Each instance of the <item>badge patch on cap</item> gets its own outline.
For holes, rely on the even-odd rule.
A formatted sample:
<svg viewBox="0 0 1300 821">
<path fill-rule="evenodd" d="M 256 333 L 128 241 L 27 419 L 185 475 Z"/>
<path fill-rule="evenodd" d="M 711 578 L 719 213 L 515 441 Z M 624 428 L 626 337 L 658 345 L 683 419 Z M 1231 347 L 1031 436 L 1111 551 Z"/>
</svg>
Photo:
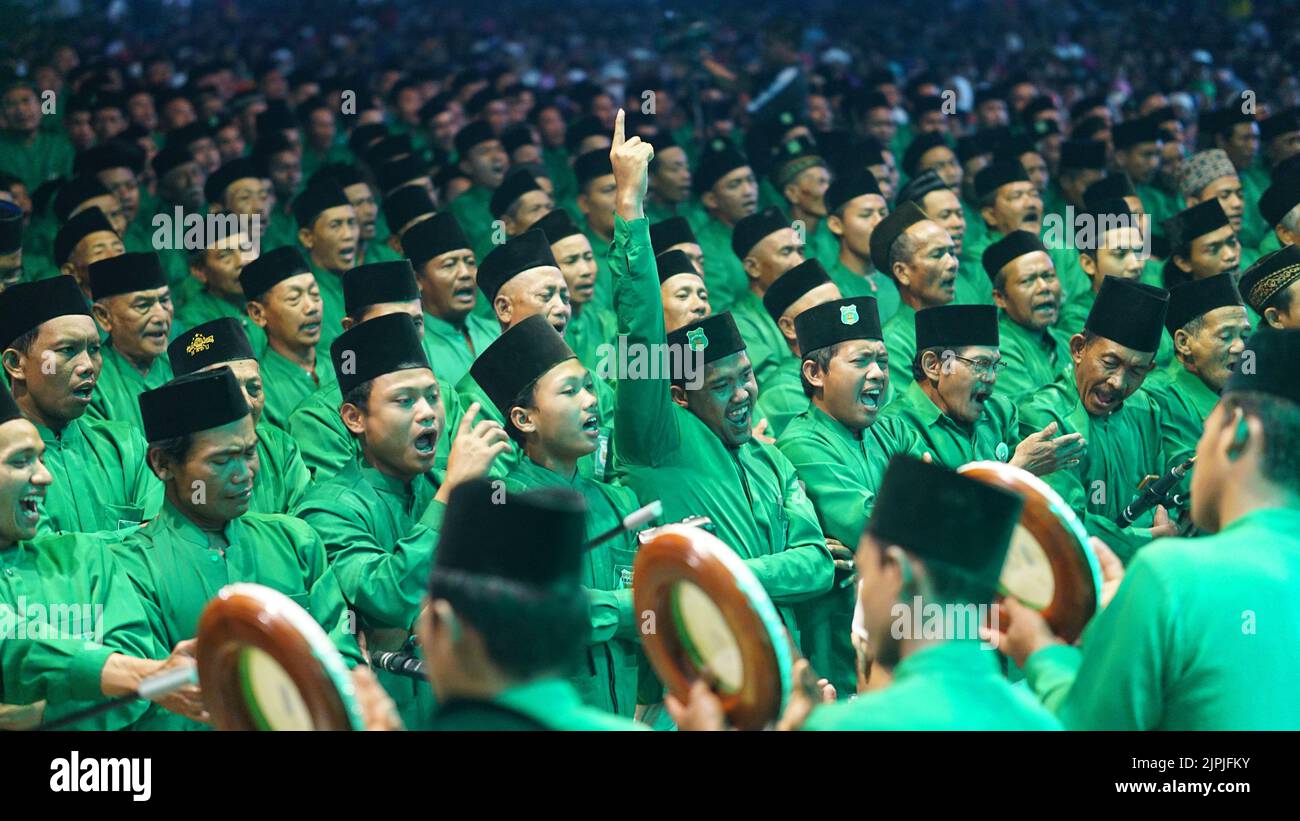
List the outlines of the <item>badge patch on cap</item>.
<svg viewBox="0 0 1300 821">
<path fill-rule="evenodd" d="M 690 350 L 698 352 L 704 350 L 710 342 L 702 328 L 698 328 L 687 332 L 688 345 Z"/>
<path fill-rule="evenodd" d="M 214 336 L 210 335 L 204 335 L 200 333 L 195 335 L 186 348 L 186 352 L 192 356 L 209 349 L 215 342 Z"/>
<path fill-rule="evenodd" d="M 856 305 L 846 305 L 840 307 L 840 320 L 842 324 L 849 326 L 857 324 L 859 320 L 858 310 Z"/>
</svg>

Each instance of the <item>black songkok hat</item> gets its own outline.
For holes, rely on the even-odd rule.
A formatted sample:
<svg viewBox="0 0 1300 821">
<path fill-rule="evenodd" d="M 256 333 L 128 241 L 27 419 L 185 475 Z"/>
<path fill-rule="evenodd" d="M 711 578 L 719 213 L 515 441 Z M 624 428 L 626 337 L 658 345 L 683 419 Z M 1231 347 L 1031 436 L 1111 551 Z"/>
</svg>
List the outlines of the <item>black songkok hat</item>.
<svg viewBox="0 0 1300 821">
<path fill-rule="evenodd" d="M 867 531 L 885 546 L 896 545 L 926 562 L 960 574 L 981 586 L 990 596 L 996 591 L 1012 535 L 1017 525 L 1024 502 L 1021 496 L 970 477 L 964 476 L 936 463 L 928 463 L 910 456 L 899 455 L 893 458 L 885 471 Z"/>
<path fill-rule="evenodd" d="M 290 245 L 274 249 L 262 254 L 255 260 L 245 265 L 239 276 L 240 284 L 246 299 L 256 300 L 280 282 L 291 277 L 310 272 L 310 268 L 297 247 Z"/>
<path fill-rule="evenodd" d="M 537 229 L 543 231 L 548 241 L 552 245 L 570 236 L 583 233 L 564 208 L 556 208 L 529 226 L 529 230 Z"/>
<path fill-rule="evenodd" d="M 662 254 L 672 246 L 679 244 L 699 244 L 688 220 L 684 217 L 674 216 L 650 226 L 650 234 L 652 247 L 656 255 Z"/>
<path fill-rule="evenodd" d="M 193 373 L 176 378 L 158 388 L 141 393 L 138 399 L 146 440 L 151 444 L 216 428 L 241 419 L 249 414 L 250 410 L 237 379 L 227 366 L 215 370 Z"/>
<path fill-rule="evenodd" d="M 1088 139 L 1072 139 L 1062 142 L 1059 164 L 1060 170 L 1071 169 L 1092 169 L 1103 170 L 1106 166 L 1106 145 L 1103 141 Z"/>
<path fill-rule="evenodd" d="M 1163 325 L 1169 302 L 1168 291 L 1134 281 L 1106 276 L 1085 323 L 1087 331 L 1137 351 L 1154 353 L 1158 349 Z"/>
<path fill-rule="evenodd" d="M 298 228 L 310 228 L 320 214 L 331 208 L 349 206 L 350 202 L 343 190 L 336 182 L 329 180 L 308 187 L 295 198 L 292 204 L 292 208 Z"/>
<path fill-rule="evenodd" d="M 417 156 L 413 154 L 402 158 L 384 162 L 375 168 L 376 182 L 382 193 L 386 194 L 399 188 L 417 179 L 430 176 L 430 172 L 426 164 Z"/>
<path fill-rule="evenodd" d="M 384 198 L 383 208 L 385 220 L 391 232 L 397 232 L 419 216 L 435 213 L 436 209 L 427 189 L 421 185 L 404 186 L 386 194 Z"/>
<path fill-rule="evenodd" d="M 336 338 L 330 346 L 331 358 L 341 393 L 345 396 L 355 387 L 385 374 L 401 370 L 431 368 L 413 318 L 404 312 L 383 315 L 355 325 Z"/>
<path fill-rule="evenodd" d="M 612 163 L 607 149 L 602 148 L 586 152 L 575 159 L 573 168 L 579 191 L 584 190 L 588 183 L 600 177 L 613 174 Z"/>
<path fill-rule="evenodd" d="M 455 148 L 459 157 L 464 160 L 474 147 L 482 143 L 498 139 L 496 134 L 486 122 L 476 121 L 468 124 L 457 132 L 454 139 Z"/>
<path fill-rule="evenodd" d="M 1165 136 L 1160 130 L 1157 123 L 1145 117 L 1128 120 L 1112 127 L 1112 139 L 1115 150 L 1124 150 L 1143 143 L 1152 142 L 1161 142 L 1165 140 Z"/>
<path fill-rule="evenodd" d="M 998 274 L 1004 266 L 1021 256 L 1037 251 L 1047 252 L 1046 248 L 1039 237 L 1031 232 L 1017 230 L 1009 233 L 1004 237 L 988 246 L 983 253 L 982 258 L 983 267 L 991 280 L 995 280 Z"/>
<path fill-rule="evenodd" d="M 936 190 L 952 190 L 939 176 L 936 171 L 930 169 L 914 177 L 898 191 L 895 197 L 895 207 L 900 207 L 903 203 L 911 202 L 920 208 L 926 195 Z"/>
<path fill-rule="evenodd" d="M 90 208 L 76 214 L 59 229 L 56 235 L 54 245 L 54 261 L 59 267 L 67 262 L 76 246 L 84 238 L 92 234 L 105 231 L 116 235 L 114 228 L 102 211 L 98 208 Z"/>
<path fill-rule="evenodd" d="M 899 206 L 878 224 L 873 232 L 870 244 L 871 259 L 876 270 L 889 274 L 889 254 L 895 240 L 914 224 L 930 219 L 914 202 L 905 202 Z"/>
<path fill-rule="evenodd" d="M 904 153 L 902 163 L 904 172 L 910 177 L 915 176 L 918 172 L 918 166 L 924 154 L 929 151 L 940 146 L 947 147 L 947 143 L 942 134 L 934 132 L 918 135 L 913 139 Z"/>
<path fill-rule="evenodd" d="M 702 352 L 705 365 L 747 349 L 730 311 L 699 319 L 667 334 L 668 345 L 685 346 L 684 350 L 697 351 Z"/>
<path fill-rule="evenodd" d="M 794 323 L 799 346 L 804 358 L 808 358 L 816 351 L 841 342 L 858 339 L 884 340 L 876 300 L 872 297 L 855 297 L 832 301 L 811 307 L 797 316 Z"/>
<path fill-rule="evenodd" d="M 90 286 L 93 299 L 98 300 L 118 295 L 160 288 L 168 284 L 157 253 L 151 252 L 130 252 L 100 260 L 91 264 L 88 269 Z"/>
<path fill-rule="evenodd" d="M 251 178 L 260 180 L 266 176 L 264 171 L 250 158 L 237 158 L 222 165 L 206 179 L 204 186 L 204 196 L 208 203 L 221 203 L 228 186 L 241 179 Z"/>
<path fill-rule="evenodd" d="M 505 331 L 478 356 L 469 370 L 473 379 L 480 387 L 506 419 L 512 403 L 521 391 L 555 366 L 577 356 L 543 315 L 534 315 L 514 325 Z"/>
<path fill-rule="evenodd" d="M 998 347 L 999 341 L 997 307 L 989 305 L 946 305 L 920 310 L 915 316 L 917 352 L 931 348 L 957 348 L 969 346 Z"/>
<path fill-rule="evenodd" d="M 1211 199 L 1183 210 L 1163 222 L 1162 227 L 1173 249 L 1186 251 L 1196 239 L 1229 224 L 1229 220 L 1217 199 Z"/>
<path fill-rule="evenodd" d="M 526 270 L 544 266 L 558 267 L 550 248 L 546 234 L 542 230 L 532 229 L 493 249 L 478 266 L 477 284 L 490 302 L 494 300 L 501 287 L 513 277 Z"/>
<path fill-rule="evenodd" d="M 756 245 L 772 233 L 791 227 L 790 221 L 776 208 L 769 208 L 745 217 L 738 222 L 734 228 L 731 242 L 732 250 L 742 261 Z"/>
<path fill-rule="evenodd" d="M 1133 183 L 1127 175 L 1121 172 L 1114 172 L 1088 186 L 1083 195 L 1085 206 L 1093 211 L 1093 204 L 1102 200 L 1137 196 Z"/>
<path fill-rule="evenodd" d="M 1248 373 L 1237 367 L 1229 377 L 1223 392 L 1248 391 L 1264 393 L 1300 405 L 1300 377 L 1297 373 L 1296 363 L 1300 361 L 1300 329 L 1277 329 L 1263 324 L 1246 342 L 1246 349 L 1255 354 L 1255 367 Z"/>
<path fill-rule="evenodd" d="M 835 177 L 827 190 L 825 196 L 825 203 L 828 213 L 836 213 L 848 202 L 861 196 L 870 195 L 883 196 L 875 176 L 869 171 L 863 168 Z"/>
<path fill-rule="evenodd" d="M 1224 273 L 1202 279 L 1189 281 L 1171 289 L 1169 293 L 1169 305 L 1165 320 L 1165 326 L 1171 337 L 1179 329 L 1185 327 L 1187 323 L 1211 311 L 1221 307 L 1244 305 L 1235 282 L 1233 273 Z"/>
<path fill-rule="evenodd" d="M 976 176 L 974 182 L 974 188 L 977 199 L 981 200 L 988 195 L 996 192 L 1001 186 L 1019 182 L 1030 182 L 1023 166 L 1018 160 L 1005 160 L 1000 162 L 994 162 L 980 171 Z"/>
<path fill-rule="evenodd" d="M 1277 226 L 1282 220 L 1296 205 L 1300 205 L 1300 174 L 1291 174 L 1275 180 L 1263 193 L 1258 202 L 1258 210 L 1270 228 Z"/>
<path fill-rule="evenodd" d="M 419 299 L 420 295 L 411 262 L 407 259 L 394 260 L 369 263 L 347 270 L 342 277 L 345 313 L 355 319 L 368 307 L 387 303 L 406 302 Z"/>
<path fill-rule="evenodd" d="M 764 294 L 763 305 L 775 322 L 792 305 L 813 289 L 831 281 L 820 262 L 814 258 L 810 258 L 788 270 L 774 281 Z"/>
<path fill-rule="evenodd" d="M 464 233 L 455 217 L 449 212 L 437 214 L 410 227 L 402 236 L 402 248 L 415 267 L 421 268 L 431 260 L 450 251 L 471 248 L 470 242 Z"/>
<path fill-rule="evenodd" d="M 681 250 L 668 250 L 656 256 L 656 264 L 659 281 L 662 284 L 672 277 L 681 274 L 700 275 L 689 256 Z"/>
<path fill-rule="evenodd" d="M 493 193 L 490 200 L 489 210 L 494 219 L 500 219 L 518 199 L 528 192 L 543 190 L 532 174 L 525 170 L 517 170 L 506 175 L 502 183 Z"/>
<path fill-rule="evenodd" d="M 238 360 L 256 359 L 247 336 L 239 320 L 229 317 L 222 317 L 193 327 L 173 340 L 168 347 L 168 358 L 175 376 L 182 376 L 199 371 L 211 365 Z"/>
<path fill-rule="evenodd" d="M 92 315 L 77 281 L 72 276 L 60 275 L 31 282 L 17 284 L 0 292 L 0 352 L 9 347 L 16 339 L 46 322 L 65 315 Z"/>
<path fill-rule="evenodd" d="M 54 197 L 53 203 L 54 213 L 60 222 L 67 221 L 72 212 L 88 200 L 97 197 L 109 195 L 111 192 L 93 175 L 83 174 L 72 179 L 59 188 Z"/>
<path fill-rule="evenodd" d="M 23 218 L 23 212 L 21 208 L 7 201 L 0 201 L 0 255 L 13 253 L 22 247 Z"/>
<path fill-rule="evenodd" d="M 693 177 L 693 187 L 697 195 L 707 192 L 722 178 L 737 169 L 748 167 L 749 163 L 745 156 L 729 142 L 720 138 L 715 138 L 704 148 Z"/>
<path fill-rule="evenodd" d="M 524 586 L 547 590 L 572 589 L 580 593 L 581 571 L 585 560 L 586 504 L 581 494 L 565 488 L 549 488 L 519 493 L 504 491 L 504 499 L 497 483 L 484 479 L 471 479 L 452 489 L 439 534 L 431 575 L 431 595 L 437 595 L 439 577 L 451 573 L 502 579 Z M 503 507 L 510 515 L 502 515 Z"/>
</svg>

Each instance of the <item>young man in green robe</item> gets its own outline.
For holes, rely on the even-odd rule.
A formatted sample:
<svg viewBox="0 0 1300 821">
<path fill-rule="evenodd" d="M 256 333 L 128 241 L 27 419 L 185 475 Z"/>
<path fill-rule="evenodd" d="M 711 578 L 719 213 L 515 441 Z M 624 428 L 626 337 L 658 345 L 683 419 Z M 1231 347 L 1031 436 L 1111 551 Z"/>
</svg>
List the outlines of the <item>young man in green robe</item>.
<svg viewBox="0 0 1300 821">
<path fill-rule="evenodd" d="M 343 162 L 336 162 L 325 165 L 309 177 L 309 185 L 327 179 L 333 180 L 343 191 L 357 218 L 358 228 L 354 266 L 359 266 L 372 263 L 396 260 L 401 257 L 383 239 L 379 234 L 379 205 L 375 190 L 356 166 Z M 304 166 L 304 176 L 309 173 Z"/>
<path fill-rule="evenodd" d="M 1171 246 L 1171 252 L 1163 271 L 1164 287 L 1171 288 L 1182 283 L 1226 273 L 1236 274 L 1240 267 L 1242 252 L 1237 233 L 1218 199 L 1211 199 L 1192 206 L 1176 214 L 1163 224 L 1164 233 Z"/>
<path fill-rule="evenodd" d="M 116 546 L 116 556 L 139 596 L 155 640 L 165 647 L 195 636 L 202 609 L 223 586 L 237 581 L 263 584 L 289 597 L 313 616 L 352 665 L 363 660 L 352 631 L 352 619 L 319 537 L 304 521 L 285 515 L 248 513 L 257 469 L 257 435 L 252 415 L 234 373 L 225 367 L 178 378 L 139 397 L 152 469 L 166 487 L 166 499 L 158 516 Z M 137 725 L 149 729 L 198 729 L 205 726 L 155 709 Z"/>
<path fill-rule="evenodd" d="M 741 220 L 755 213 L 758 206 L 758 181 L 746 158 L 733 146 L 719 138 L 710 142 L 702 152 L 693 182 L 694 189 L 708 216 L 694 227 L 704 264 L 704 275 L 715 311 L 727 311 L 748 292 L 748 278 L 732 247 L 734 229 Z"/>
<path fill-rule="evenodd" d="M 686 252 L 674 249 L 658 253 L 654 259 L 660 283 L 660 291 L 666 332 L 670 333 L 685 325 L 708 316 L 713 313 L 707 288 L 700 270 Z"/>
<path fill-rule="evenodd" d="M 986 228 L 980 242 L 966 243 L 962 251 L 966 263 L 958 282 L 955 301 L 961 304 L 994 304 L 992 289 L 982 264 L 984 250 L 1012 231 L 1026 231 L 1037 236 L 1042 229 L 1043 215 L 1043 203 L 1040 195 L 1018 159 L 1005 159 L 991 164 L 976 175 L 974 185 L 980 208 L 980 218 Z"/>
<path fill-rule="evenodd" d="M 842 297 L 837 285 L 828 277 L 819 260 L 810 258 L 779 277 L 764 294 L 763 306 L 777 326 L 791 355 L 769 375 L 767 381 L 761 385 L 757 408 L 767 423 L 766 431 L 769 436 L 779 437 L 790 420 L 808 407 L 808 398 L 803 389 L 800 373 L 801 357 L 795 326 L 798 315 L 814 306 Z"/>
<path fill-rule="evenodd" d="M 56 480 L 43 501 L 42 524 L 55 532 L 99 532 L 132 527 L 155 516 L 162 500 L 162 488 L 145 463 L 145 443 L 138 428 L 120 421 L 94 421 L 84 418 L 93 397 L 101 366 L 99 334 L 80 289 L 73 277 L 57 276 L 48 279 L 17 285 L 0 293 L 0 348 L 4 369 L 16 402 L 38 431 L 46 447 L 44 461 Z"/>
<path fill-rule="evenodd" d="M 318 483 L 294 513 L 317 531 L 346 601 L 354 609 L 369 652 L 395 651 L 406 647 L 413 631 L 447 496 L 456 484 L 485 474 L 493 459 L 509 446 L 504 431 L 491 422 L 478 427 L 472 411 L 463 418 L 444 473 L 435 470 L 438 440 L 447 433 L 439 386 L 421 346 L 421 336 L 411 315 L 396 311 L 357 324 L 340 335 L 332 347 L 331 356 L 342 396 L 338 413 L 349 435 L 358 441 L 359 457 L 346 463 L 332 478 Z M 394 698 L 408 727 L 426 719 L 434 706 L 425 683 L 380 672 L 380 680 Z"/>
<path fill-rule="evenodd" d="M 284 431 L 261 421 L 266 400 L 260 365 L 240 324 L 232 318 L 221 318 L 190 328 L 170 344 L 168 351 L 172 371 L 177 377 L 227 366 L 235 375 L 253 416 L 258 442 L 258 469 L 249 510 L 255 513 L 292 513 L 310 487 L 311 477 L 295 439 Z"/>
<path fill-rule="evenodd" d="M 1149 475 L 1163 475 L 1169 463 L 1162 448 L 1160 411 L 1148 395 L 1137 391 L 1152 369 L 1168 302 L 1167 291 L 1130 280 L 1106 277 L 1083 330 L 1069 340 L 1074 372 L 1022 398 L 1020 405 L 1021 434 L 1027 436 L 1055 423 L 1057 434 L 1082 434 L 1087 447 L 1077 465 L 1051 473 L 1045 480 L 1081 518 L 1089 533 L 1103 539 L 1127 562 L 1149 539 L 1175 531 L 1162 507 L 1147 513 L 1126 528 L 1115 521 L 1137 492 L 1139 484 Z"/>
<path fill-rule="evenodd" d="M 998 328 L 1002 361 L 1005 365 L 998 380 L 998 392 L 1016 404 L 1025 395 L 1069 372 L 1071 365 L 1067 335 L 1056 327 L 1062 303 L 1061 283 L 1051 256 L 1039 238 L 1030 232 L 1016 230 L 987 247 L 982 258 L 983 267 L 992 283 L 994 300 L 999 310 Z"/>
<path fill-rule="evenodd" d="M 156 643 L 140 603 L 113 556 L 108 541 L 90 534 L 38 535 L 40 504 L 55 480 L 42 461 L 45 446 L 35 427 L 26 419 L 6 389 L 0 385 L 0 613 L 4 614 L 8 632 L 0 648 L 0 729 L 27 729 L 42 721 L 51 722 L 91 706 L 95 701 L 134 692 L 145 677 L 175 667 L 193 664 L 193 646 L 181 646 L 170 656 Z M 131 726 L 150 706 L 139 700 L 69 725 L 66 729 L 111 730 Z M 203 714 L 196 686 L 162 699 L 164 707 L 195 716 Z"/>
<path fill-rule="evenodd" d="M 1208 536 L 1162 539 L 1146 546 L 1126 569 L 1111 566 L 1101 608 L 1090 623 L 1080 647 L 1069 646 L 1054 637 L 1040 615 L 1011 600 L 1006 603 L 1011 619 L 1001 647 L 1025 668 L 1030 685 L 1068 729 L 1123 730 L 1300 730 L 1300 704 L 1295 697 L 1295 682 L 1300 676 L 1300 620 L 1294 616 L 1300 595 L 1300 482 L 1294 455 L 1300 451 L 1300 385 L 1294 364 L 1300 360 L 1300 331 L 1263 328 L 1246 342 L 1255 357 L 1254 368 L 1234 370 L 1200 437 L 1191 495 L 1193 522 Z"/>
<path fill-rule="evenodd" d="M 585 234 L 592 248 L 597 267 L 596 283 L 592 299 L 596 304 L 612 310 L 612 286 L 608 263 L 608 255 L 613 232 L 613 200 L 615 185 L 607 149 L 602 147 L 577 156 L 573 166 L 578 192 L 576 207 L 581 213 Z"/>
<path fill-rule="evenodd" d="M 1291 329 L 1300 328 L 1300 246 L 1289 244 L 1261 258 L 1241 276 L 1239 284 L 1240 291 L 1248 306 L 1263 320 L 1261 326 L 1265 324 L 1277 329 Z"/>
<path fill-rule="evenodd" d="M 325 320 L 322 310 L 322 296 L 315 277 L 296 248 L 286 246 L 266 253 L 244 267 L 240 275 L 240 284 L 247 300 L 248 315 L 253 322 L 267 334 L 268 346 L 260 361 L 267 395 L 265 410 L 268 423 L 287 430 L 289 416 L 312 393 L 333 383 L 333 372 L 318 354 Z"/>
<path fill-rule="evenodd" d="M 586 540 L 615 528 L 638 507 L 636 495 L 629 489 L 582 476 L 577 469 L 578 461 L 598 448 L 599 409 L 592 375 L 543 317 L 535 316 L 515 325 L 495 342 L 473 366 L 476 377 L 506 421 L 506 431 L 525 453 L 506 478 L 506 487 L 514 492 L 542 488 L 567 488 L 581 493 L 586 503 Z M 608 542 L 592 546 L 583 559 L 582 582 L 591 599 L 591 629 L 582 661 L 568 678 L 587 704 L 631 719 L 637 708 L 639 626 L 632 602 L 632 572 L 638 541 L 635 533 L 623 532 Z"/>
<path fill-rule="evenodd" d="M 618 476 L 645 502 L 662 499 L 665 519 L 672 522 L 696 514 L 710 517 L 718 537 L 741 556 L 772 598 L 798 646 L 798 627 L 792 605 L 825 593 L 833 584 L 837 564 L 817 523 L 816 516 L 788 461 L 774 446 L 755 440 L 750 431 L 758 391 L 743 341 L 729 313 L 717 314 L 665 335 L 648 227 L 641 208 L 651 147 L 634 137 L 625 142 L 619 113 L 611 155 L 618 183 L 618 208 L 612 257 L 620 335 L 648 352 L 677 351 L 679 372 L 654 374 L 658 378 L 624 378 L 617 381 L 616 462 Z"/>
<path fill-rule="evenodd" d="M 1177 358 L 1175 362 L 1154 373 L 1143 383 L 1142 390 L 1151 395 L 1160 410 L 1162 447 L 1170 468 L 1193 456 L 1205 422 L 1219 400 L 1220 393 L 1240 359 L 1251 331 L 1251 324 L 1231 274 L 1225 273 L 1183 284 L 1171 289 L 1165 325 L 1173 342 Z M 1191 474 L 1181 483 L 1184 490 L 1191 488 Z"/>
<path fill-rule="evenodd" d="M 172 377 L 166 353 L 173 321 L 172 297 L 157 255 L 153 252 L 128 253 L 96 262 L 89 269 L 91 291 L 94 299 L 92 310 L 100 329 L 107 335 L 106 344 L 101 348 L 102 366 L 87 417 L 96 420 L 116 420 L 140 428 L 138 397 L 140 393 L 160 386 Z"/>
<path fill-rule="evenodd" d="M 502 183 L 509 163 L 500 139 L 487 122 L 475 121 L 464 126 L 455 136 L 455 146 L 460 168 L 472 182 L 472 186 L 454 199 L 448 209 L 468 236 L 476 258 L 483 259 L 493 247 L 493 218 L 488 207 L 493 193 Z"/>
<path fill-rule="evenodd" d="M 888 215 L 889 209 L 875 177 L 864 168 L 837 178 L 830 185 L 825 195 L 828 215 L 825 223 L 828 231 L 838 241 L 837 254 L 832 261 L 823 261 L 831 279 L 845 297 L 869 296 L 875 299 L 882 322 L 892 317 L 899 304 L 898 287 L 887 275 L 876 270 L 871 260 L 870 243 L 873 230 Z"/>
<path fill-rule="evenodd" d="M 555 209 L 531 226 L 545 233 L 553 255 L 566 283 L 570 299 L 571 316 L 564 333 L 565 341 L 588 370 L 596 371 L 602 358 L 602 346 L 607 357 L 611 345 L 616 342 L 617 320 L 612 310 L 605 304 L 594 299 L 597 288 L 599 266 L 591 242 L 563 209 Z M 607 271 L 605 287 L 609 287 Z"/>
<path fill-rule="evenodd" d="M 188 255 L 188 271 L 194 286 L 185 289 L 187 297 L 176 309 L 173 331 L 177 333 L 220 318 L 231 318 L 237 320 L 248 338 L 254 352 L 259 356 L 266 350 L 266 334 L 248 316 L 245 296 L 238 280 L 245 265 L 257 259 L 260 252 L 252 243 L 251 234 L 237 229 L 230 234 L 210 239 L 206 246 L 191 250 Z"/>
<path fill-rule="evenodd" d="M 778 278 L 805 261 L 803 241 L 790 222 L 778 209 L 771 208 L 747 217 L 737 223 L 732 238 L 732 251 L 740 260 L 748 280 L 748 290 L 733 302 L 730 312 L 743 339 L 759 386 L 763 387 L 779 368 L 790 366 L 792 357 L 784 337 L 763 305 L 764 295 Z"/>
<path fill-rule="evenodd" d="M 253 242 L 262 254 L 284 246 L 283 242 L 274 242 L 268 238 L 271 227 L 269 192 L 269 181 L 264 187 L 263 172 L 251 159 L 241 157 L 224 163 L 203 181 L 203 191 L 208 210 L 216 214 L 235 217 L 246 224 L 253 235 Z"/>
<path fill-rule="evenodd" d="M 319 289 L 322 302 L 322 317 L 319 343 L 325 350 L 341 331 L 341 322 L 345 312 L 342 281 L 344 273 L 357 265 L 359 231 L 356 213 L 342 188 L 332 180 L 323 180 L 303 190 L 293 201 L 293 213 L 298 227 L 297 238 Z"/>
<path fill-rule="evenodd" d="M 74 152 L 71 144 L 63 134 L 45 131 L 41 127 L 42 118 L 41 99 L 35 84 L 30 80 L 11 76 L 3 84 L 3 102 L 5 113 L 5 128 L 0 133 L 0 170 L 21 179 L 29 191 L 34 192 L 40 185 L 48 180 L 69 175 L 72 169 Z"/>
</svg>

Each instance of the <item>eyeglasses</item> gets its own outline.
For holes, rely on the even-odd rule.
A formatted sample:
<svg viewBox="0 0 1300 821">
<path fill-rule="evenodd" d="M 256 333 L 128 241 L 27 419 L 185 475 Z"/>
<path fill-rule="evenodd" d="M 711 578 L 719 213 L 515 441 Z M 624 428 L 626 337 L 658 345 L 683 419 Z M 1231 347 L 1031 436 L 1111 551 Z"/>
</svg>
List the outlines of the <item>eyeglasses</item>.
<svg viewBox="0 0 1300 821">
<path fill-rule="evenodd" d="M 972 372 L 976 377 L 982 377 L 991 374 L 1000 374 L 1005 367 L 1007 363 L 999 359 L 993 360 L 983 357 L 976 359 L 969 358 L 954 354 L 953 353 L 952 358 L 963 362 L 969 365 Z"/>
</svg>

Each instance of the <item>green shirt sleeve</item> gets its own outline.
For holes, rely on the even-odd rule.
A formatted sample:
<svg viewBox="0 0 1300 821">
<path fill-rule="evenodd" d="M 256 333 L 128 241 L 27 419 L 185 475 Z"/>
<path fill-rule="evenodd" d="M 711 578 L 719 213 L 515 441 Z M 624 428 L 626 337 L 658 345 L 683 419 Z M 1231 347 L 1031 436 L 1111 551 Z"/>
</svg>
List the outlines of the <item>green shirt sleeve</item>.
<svg viewBox="0 0 1300 821">
<path fill-rule="evenodd" d="M 781 483 L 785 514 L 788 518 L 788 532 L 785 549 L 771 554 L 745 559 L 746 563 L 775 603 L 790 604 L 813 598 L 831 589 L 834 581 L 834 565 L 812 505 L 799 482 L 792 464 L 773 446 L 769 446 Z"/>
<path fill-rule="evenodd" d="M 631 588 L 616 590 L 598 590 L 589 588 L 587 591 L 590 603 L 592 631 L 588 640 L 589 645 L 601 644 L 615 638 L 632 639 L 637 638 L 637 629 L 632 592 Z"/>
</svg>

